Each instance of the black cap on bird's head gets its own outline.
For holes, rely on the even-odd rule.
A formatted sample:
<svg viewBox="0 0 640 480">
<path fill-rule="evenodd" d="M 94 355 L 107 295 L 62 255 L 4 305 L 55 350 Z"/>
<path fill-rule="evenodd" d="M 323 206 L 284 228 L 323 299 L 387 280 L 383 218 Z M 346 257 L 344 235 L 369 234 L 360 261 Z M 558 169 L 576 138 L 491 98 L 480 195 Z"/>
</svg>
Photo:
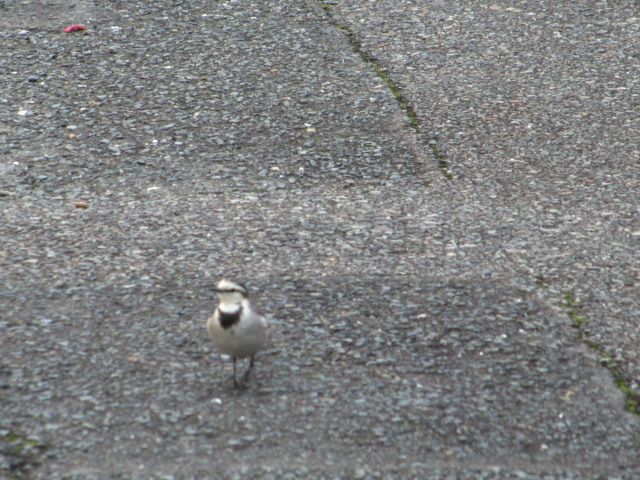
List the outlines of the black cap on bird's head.
<svg viewBox="0 0 640 480">
<path fill-rule="evenodd" d="M 222 279 L 213 290 L 218 293 L 221 298 L 224 296 L 233 296 L 238 295 L 244 298 L 248 298 L 248 290 L 243 284 L 224 279 Z"/>
</svg>

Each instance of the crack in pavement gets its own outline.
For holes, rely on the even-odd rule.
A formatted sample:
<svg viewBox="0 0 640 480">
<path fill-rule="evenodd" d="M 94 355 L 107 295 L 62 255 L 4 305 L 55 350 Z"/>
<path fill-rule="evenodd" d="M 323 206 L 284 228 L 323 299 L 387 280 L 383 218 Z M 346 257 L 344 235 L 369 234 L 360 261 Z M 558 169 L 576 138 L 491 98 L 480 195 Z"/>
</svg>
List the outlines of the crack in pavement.
<svg viewBox="0 0 640 480">
<path fill-rule="evenodd" d="M 437 161 L 438 167 L 443 176 L 448 180 L 453 180 L 455 177 L 451 170 L 446 156 L 440 147 L 436 138 L 432 136 L 425 136 L 419 119 L 412 105 L 402 92 L 400 87 L 396 84 L 386 68 L 369 52 L 365 50 L 355 34 L 348 25 L 338 22 L 331 13 L 333 3 L 321 0 L 317 0 L 325 12 L 331 23 L 335 28 L 343 33 L 356 53 L 367 63 L 371 65 L 377 76 L 385 83 L 396 100 L 400 108 L 405 114 L 411 126 L 414 130 L 418 138 L 423 138 L 423 142 L 429 149 Z"/>
</svg>

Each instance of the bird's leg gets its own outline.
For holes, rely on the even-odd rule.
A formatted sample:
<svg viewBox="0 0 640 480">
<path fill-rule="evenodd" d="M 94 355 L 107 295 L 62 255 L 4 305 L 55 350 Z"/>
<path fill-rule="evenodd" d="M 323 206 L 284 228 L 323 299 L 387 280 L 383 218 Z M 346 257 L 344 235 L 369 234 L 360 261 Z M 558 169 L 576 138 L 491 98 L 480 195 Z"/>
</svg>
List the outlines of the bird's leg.
<svg viewBox="0 0 640 480">
<path fill-rule="evenodd" d="M 254 355 L 251 355 L 249 365 L 243 377 L 243 381 L 246 382 L 254 365 Z"/>
<path fill-rule="evenodd" d="M 235 387 L 239 387 L 239 384 L 236 378 L 236 357 L 232 357 L 233 363 L 233 379 L 234 385 Z"/>
</svg>

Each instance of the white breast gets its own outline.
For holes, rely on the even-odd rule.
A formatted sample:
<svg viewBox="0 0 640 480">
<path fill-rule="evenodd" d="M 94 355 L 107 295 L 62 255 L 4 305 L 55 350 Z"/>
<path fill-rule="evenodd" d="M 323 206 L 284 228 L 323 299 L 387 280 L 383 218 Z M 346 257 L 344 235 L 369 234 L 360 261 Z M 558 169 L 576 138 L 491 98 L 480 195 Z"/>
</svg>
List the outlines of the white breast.
<svg viewBox="0 0 640 480">
<path fill-rule="evenodd" d="M 238 358 L 244 358 L 253 355 L 263 347 L 266 339 L 266 329 L 267 325 L 265 319 L 251 309 L 249 302 L 245 300 L 242 305 L 242 312 L 239 322 L 226 329 L 222 328 L 219 319 L 219 311 L 221 310 L 227 313 L 233 313 L 238 311 L 241 306 L 237 304 L 233 305 L 221 304 L 216 311 L 213 316 L 208 319 L 207 326 L 210 337 L 219 350 L 223 353 Z"/>
</svg>

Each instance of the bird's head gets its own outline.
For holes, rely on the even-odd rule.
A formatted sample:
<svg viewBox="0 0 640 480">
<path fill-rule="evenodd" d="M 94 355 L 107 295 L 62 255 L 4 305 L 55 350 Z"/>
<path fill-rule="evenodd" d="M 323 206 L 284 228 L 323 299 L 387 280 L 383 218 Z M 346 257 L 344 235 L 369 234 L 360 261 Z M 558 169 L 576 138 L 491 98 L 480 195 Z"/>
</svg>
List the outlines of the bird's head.
<svg viewBox="0 0 640 480">
<path fill-rule="evenodd" d="M 217 293 L 221 303 L 232 304 L 240 304 L 244 300 L 248 298 L 248 289 L 243 285 L 226 279 L 222 279 L 213 290 Z"/>
</svg>

